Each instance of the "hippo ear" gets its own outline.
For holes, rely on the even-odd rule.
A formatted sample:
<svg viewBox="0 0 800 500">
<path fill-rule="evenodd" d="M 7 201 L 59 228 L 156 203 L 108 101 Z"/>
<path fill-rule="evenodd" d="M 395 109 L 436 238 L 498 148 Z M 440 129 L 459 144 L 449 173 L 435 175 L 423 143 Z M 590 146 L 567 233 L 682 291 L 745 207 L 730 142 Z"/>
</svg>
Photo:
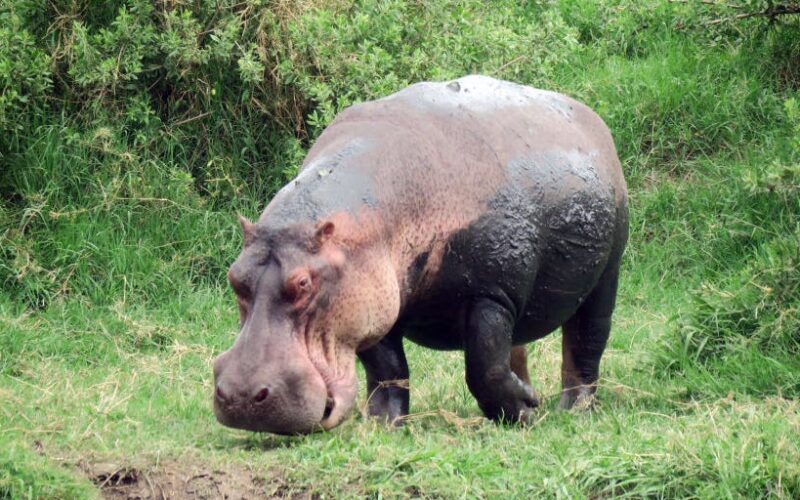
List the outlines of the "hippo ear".
<svg viewBox="0 0 800 500">
<path fill-rule="evenodd" d="M 252 242 L 254 238 L 255 230 L 255 224 L 249 221 L 245 216 L 239 215 L 239 222 L 241 226 L 243 232 L 244 240 L 244 248 L 248 247 Z"/>
<path fill-rule="evenodd" d="M 324 221 L 318 225 L 315 234 L 311 243 L 311 247 L 313 251 L 317 251 L 322 245 L 332 237 L 335 231 L 335 226 L 333 222 L 329 221 Z"/>
</svg>

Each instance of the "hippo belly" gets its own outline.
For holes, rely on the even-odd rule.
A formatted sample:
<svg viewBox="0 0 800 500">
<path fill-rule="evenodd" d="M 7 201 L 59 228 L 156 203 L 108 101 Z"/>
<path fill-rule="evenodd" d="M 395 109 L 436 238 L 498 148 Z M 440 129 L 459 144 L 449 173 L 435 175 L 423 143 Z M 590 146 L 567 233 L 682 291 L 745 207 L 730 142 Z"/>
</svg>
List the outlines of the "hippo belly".
<svg viewBox="0 0 800 500">
<path fill-rule="evenodd" d="M 518 186 L 498 196 L 490 211 L 465 229 L 448 239 L 442 262 L 430 291 L 417 301 L 410 304 L 398 323 L 407 338 L 426 347 L 449 350 L 465 348 L 459 320 L 476 296 L 490 296 L 506 303 L 514 314 L 513 344 L 522 344 L 538 339 L 554 331 L 574 314 L 597 284 L 614 249 L 616 237 L 616 208 L 613 190 L 598 188 L 596 178 L 577 183 L 572 176 L 578 167 L 544 158 L 539 166 L 531 162 L 527 176 L 549 179 L 550 187 L 537 182 L 534 188 L 525 189 Z M 570 181 L 572 189 L 563 189 Z"/>
</svg>

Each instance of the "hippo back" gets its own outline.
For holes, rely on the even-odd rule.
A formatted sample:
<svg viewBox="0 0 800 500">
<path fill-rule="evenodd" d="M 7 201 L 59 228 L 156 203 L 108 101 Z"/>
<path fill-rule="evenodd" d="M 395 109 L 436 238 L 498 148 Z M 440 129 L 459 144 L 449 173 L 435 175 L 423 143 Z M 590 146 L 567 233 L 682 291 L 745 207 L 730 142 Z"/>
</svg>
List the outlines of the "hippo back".
<svg viewBox="0 0 800 500">
<path fill-rule="evenodd" d="M 500 291 L 509 297 L 520 316 L 530 312 L 533 321 L 554 328 L 578 303 L 573 296 L 584 296 L 596 282 L 614 249 L 623 247 L 621 228 L 627 225 L 625 184 L 611 135 L 602 120 L 586 106 L 563 95 L 482 76 L 466 76 L 452 82 L 421 82 L 385 98 L 349 107 L 324 131 L 309 153 L 299 176 L 277 196 L 281 222 L 345 212 L 359 221 L 359 232 L 388 243 L 396 266 L 404 305 L 411 306 L 416 320 L 423 322 L 429 307 L 431 317 L 442 318 L 442 304 L 454 296 Z M 585 263 L 581 268 L 570 269 L 570 261 Z M 560 296 L 551 295 L 547 290 L 560 290 Z M 553 302 L 553 308 L 542 305 L 543 301 Z"/>
</svg>

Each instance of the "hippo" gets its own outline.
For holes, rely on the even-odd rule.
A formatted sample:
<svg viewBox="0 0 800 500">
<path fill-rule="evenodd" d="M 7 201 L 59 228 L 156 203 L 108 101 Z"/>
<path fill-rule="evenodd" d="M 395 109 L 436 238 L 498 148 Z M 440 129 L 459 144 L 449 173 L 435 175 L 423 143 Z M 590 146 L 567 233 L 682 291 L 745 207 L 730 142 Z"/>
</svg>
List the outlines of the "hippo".
<svg viewBox="0 0 800 500">
<path fill-rule="evenodd" d="M 420 82 L 384 98 L 351 106 L 340 113 L 311 147 L 296 178 L 276 194 L 255 223 L 240 217 L 245 246 L 227 274 L 240 311 L 240 332 L 233 346 L 214 361 L 216 418 L 225 426 L 281 434 L 299 434 L 337 427 L 353 408 L 357 392 L 356 357 L 366 370 L 367 414 L 397 424 L 409 413 L 409 372 L 402 339 L 434 349 L 464 351 L 467 386 L 487 418 L 504 422 L 527 422 L 541 401 L 529 382 L 524 345 L 562 328 L 561 408 L 594 401 L 601 357 L 609 337 L 621 261 L 628 234 L 627 189 L 612 136 L 600 117 L 583 104 L 560 94 L 474 74 L 449 82 Z"/>
</svg>

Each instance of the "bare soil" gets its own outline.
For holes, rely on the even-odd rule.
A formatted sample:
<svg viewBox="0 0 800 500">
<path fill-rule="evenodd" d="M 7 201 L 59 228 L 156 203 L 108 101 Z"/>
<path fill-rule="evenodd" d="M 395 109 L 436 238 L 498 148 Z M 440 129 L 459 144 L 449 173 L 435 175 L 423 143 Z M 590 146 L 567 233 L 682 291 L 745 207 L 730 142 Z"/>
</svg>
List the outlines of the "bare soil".
<svg viewBox="0 0 800 500">
<path fill-rule="evenodd" d="M 78 467 L 99 487 L 103 498 L 116 500 L 217 499 L 229 499 L 233 500 L 271 498 L 310 499 L 314 496 L 307 492 L 295 490 L 281 477 L 234 466 L 215 467 L 192 461 L 187 462 L 174 460 L 153 465 L 141 466 L 108 463 L 82 464 Z"/>
</svg>

